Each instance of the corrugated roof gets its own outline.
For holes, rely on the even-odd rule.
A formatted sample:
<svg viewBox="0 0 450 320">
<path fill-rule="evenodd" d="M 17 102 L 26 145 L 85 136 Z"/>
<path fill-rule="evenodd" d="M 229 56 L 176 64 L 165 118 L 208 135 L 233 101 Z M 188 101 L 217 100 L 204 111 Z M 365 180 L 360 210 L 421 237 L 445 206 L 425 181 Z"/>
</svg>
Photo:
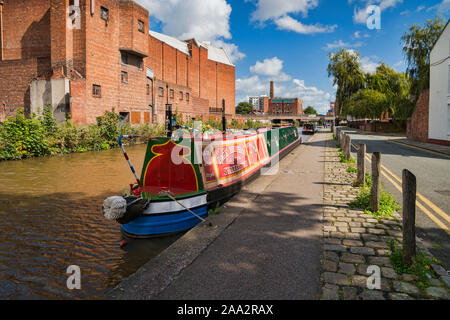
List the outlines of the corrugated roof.
<svg viewBox="0 0 450 320">
<path fill-rule="evenodd" d="M 218 48 L 213 46 L 208 42 L 201 42 L 197 41 L 195 42 L 204 47 L 208 50 L 208 59 L 214 61 L 227 65 L 234 66 L 226 52 L 223 48 Z M 153 31 L 149 29 L 149 34 L 153 37 L 182 52 L 189 55 L 189 51 L 187 42 L 178 39 L 170 36 Z"/>
<path fill-rule="evenodd" d="M 150 30 L 149 31 L 150 35 L 155 38 L 180 51 L 188 55 L 189 55 L 188 44 L 185 42 L 170 36 L 166 35 Z"/>
</svg>

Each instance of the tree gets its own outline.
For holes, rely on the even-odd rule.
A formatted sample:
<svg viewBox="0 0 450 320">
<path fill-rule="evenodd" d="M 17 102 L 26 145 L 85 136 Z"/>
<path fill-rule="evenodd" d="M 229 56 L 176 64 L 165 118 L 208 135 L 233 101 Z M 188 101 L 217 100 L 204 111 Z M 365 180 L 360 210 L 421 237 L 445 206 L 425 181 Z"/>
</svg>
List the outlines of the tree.
<svg viewBox="0 0 450 320">
<path fill-rule="evenodd" d="M 430 85 L 430 54 L 432 49 L 442 32 L 445 26 L 445 19 L 439 15 L 433 20 L 427 20 L 424 26 L 415 24 L 403 35 L 401 39 L 403 46 L 403 53 L 407 60 L 408 65 L 406 71 L 412 81 L 411 88 L 411 94 L 416 102 L 417 101 L 422 91 L 428 89 Z"/>
<path fill-rule="evenodd" d="M 253 106 L 251 103 L 245 102 L 240 102 L 236 108 L 236 113 L 239 114 L 251 114 L 253 111 Z"/>
<path fill-rule="evenodd" d="M 364 75 L 360 68 L 359 60 L 360 54 L 356 51 L 349 51 L 345 49 L 342 49 L 335 53 L 330 53 L 329 58 L 330 62 L 328 66 L 328 76 L 333 76 L 333 84 L 337 86 L 336 102 L 339 109 L 337 113 L 344 116 L 347 115 L 348 102 L 351 96 L 363 88 L 364 82 Z"/>
<path fill-rule="evenodd" d="M 387 98 L 385 94 L 376 90 L 370 89 L 362 89 L 356 93 L 349 99 L 348 106 L 348 114 L 357 118 L 380 119 L 382 115 L 386 110 Z"/>
<path fill-rule="evenodd" d="M 304 109 L 303 113 L 306 115 L 318 115 L 317 111 L 312 106 L 308 106 L 308 107 Z"/>
</svg>

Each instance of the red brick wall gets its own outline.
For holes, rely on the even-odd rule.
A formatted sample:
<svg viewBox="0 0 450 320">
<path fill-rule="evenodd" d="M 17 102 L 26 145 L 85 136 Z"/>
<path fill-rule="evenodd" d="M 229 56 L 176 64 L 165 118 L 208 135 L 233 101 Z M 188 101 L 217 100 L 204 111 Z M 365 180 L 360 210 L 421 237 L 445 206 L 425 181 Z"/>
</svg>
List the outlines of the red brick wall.
<svg viewBox="0 0 450 320">
<path fill-rule="evenodd" d="M 87 116 L 86 111 L 86 79 L 79 79 L 70 81 L 70 85 L 71 103 L 71 114 L 72 120 L 76 123 L 86 123 Z"/>
<path fill-rule="evenodd" d="M 421 93 L 413 114 L 407 125 L 407 137 L 412 140 L 427 142 L 428 138 L 429 108 L 429 89 Z"/>
<path fill-rule="evenodd" d="M 11 107 L 15 109 L 12 114 L 16 113 L 17 109 L 24 108 L 25 112 L 29 112 L 30 106 L 30 85 L 32 80 L 38 77 L 45 75 L 48 71 L 50 67 L 50 60 L 47 58 L 32 58 L 28 59 L 18 60 L 0 61 L 0 79 L 2 79 L 0 86 L 0 102 L 2 105 L 5 100 L 9 112 Z"/>
<path fill-rule="evenodd" d="M 5 0 L 3 11 L 3 38 L 3 46 L 4 60 L 28 59 L 34 57 L 46 57 L 50 56 L 50 0 Z"/>
</svg>

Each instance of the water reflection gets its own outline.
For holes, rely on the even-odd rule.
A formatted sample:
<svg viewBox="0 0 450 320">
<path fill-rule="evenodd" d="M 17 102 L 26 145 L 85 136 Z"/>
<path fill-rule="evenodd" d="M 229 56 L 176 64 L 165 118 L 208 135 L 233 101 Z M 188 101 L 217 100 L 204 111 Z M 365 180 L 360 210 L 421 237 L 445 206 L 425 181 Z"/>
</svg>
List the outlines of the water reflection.
<svg viewBox="0 0 450 320">
<path fill-rule="evenodd" d="M 121 250 L 119 244 L 121 240 L 120 227 L 117 223 L 106 221 L 100 213 L 101 204 L 107 196 L 120 193 L 133 179 L 128 167 L 119 150 L 115 150 L 11 162 L 0 162 L 0 299 L 67 298 L 100 298 L 107 289 L 113 287 L 150 259 L 158 254 L 180 236 L 157 239 L 132 241 Z M 81 269 L 82 289 L 70 291 L 66 286 L 67 277 L 66 270 L 69 265 L 78 265 Z M 128 152 L 137 169 L 141 167 L 144 159 L 145 145 L 128 147 Z"/>
</svg>

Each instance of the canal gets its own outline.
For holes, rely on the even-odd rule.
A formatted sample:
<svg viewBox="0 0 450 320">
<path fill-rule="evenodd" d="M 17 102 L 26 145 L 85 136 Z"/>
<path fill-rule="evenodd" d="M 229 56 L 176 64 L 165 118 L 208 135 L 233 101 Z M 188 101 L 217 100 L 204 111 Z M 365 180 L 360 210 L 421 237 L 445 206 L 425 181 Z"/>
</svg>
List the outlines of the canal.
<svg viewBox="0 0 450 320">
<path fill-rule="evenodd" d="M 132 175 L 119 149 L 104 151 L 31 159 L 19 161 L 0 162 L 0 299 L 99 299 L 108 291 L 166 248 L 181 236 L 130 241 L 127 246 L 120 248 L 122 238 L 119 224 L 104 219 L 101 213 L 101 205 L 106 197 L 119 194 L 133 181 Z M 68 276 L 66 269 L 72 265 L 78 265 L 81 270 L 81 290 L 68 290 L 66 283 Z M 127 152 L 136 168 L 142 168 L 146 145 L 127 147 Z"/>
</svg>

